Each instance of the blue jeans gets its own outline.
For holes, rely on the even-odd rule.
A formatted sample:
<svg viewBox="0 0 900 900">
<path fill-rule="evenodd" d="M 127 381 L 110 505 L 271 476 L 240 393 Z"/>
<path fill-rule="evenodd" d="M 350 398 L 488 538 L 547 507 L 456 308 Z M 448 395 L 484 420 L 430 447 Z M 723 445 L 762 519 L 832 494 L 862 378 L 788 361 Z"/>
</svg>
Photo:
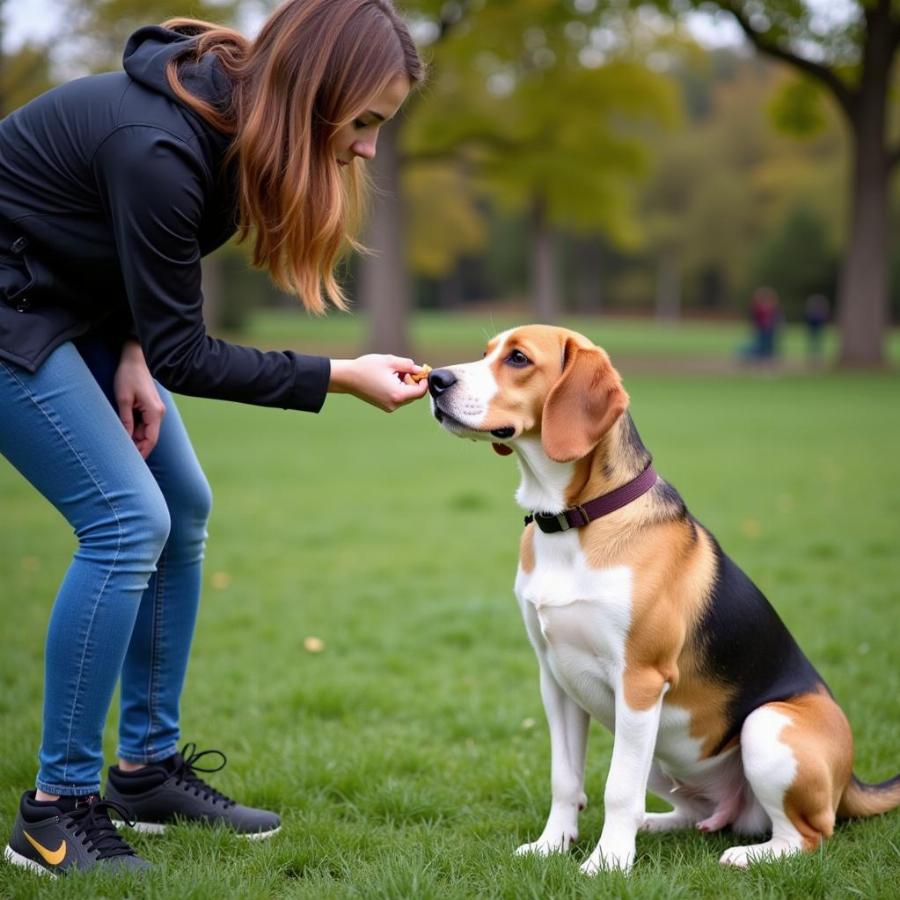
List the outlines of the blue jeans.
<svg viewBox="0 0 900 900">
<path fill-rule="evenodd" d="M 166 408 L 158 443 L 145 463 L 119 420 L 112 401 L 112 379 L 118 360 L 117 354 L 94 341 L 77 348 L 69 342 L 56 350 L 34 374 L 0 360 L 0 452 L 55 506 L 73 528 L 79 544 L 52 607 L 46 644 L 43 725 L 37 785 L 44 792 L 66 795 L 99 793 L 102 765 L 102 732 L 117 680 L 121 677 L 121 710 L 118 756 L 136 763 L 152 763 L 175 753 L 179 737 L 179 704 L 197 612 L 204 545 L 212 496 L 170 393 L 157 386 Z"/>
</svg>

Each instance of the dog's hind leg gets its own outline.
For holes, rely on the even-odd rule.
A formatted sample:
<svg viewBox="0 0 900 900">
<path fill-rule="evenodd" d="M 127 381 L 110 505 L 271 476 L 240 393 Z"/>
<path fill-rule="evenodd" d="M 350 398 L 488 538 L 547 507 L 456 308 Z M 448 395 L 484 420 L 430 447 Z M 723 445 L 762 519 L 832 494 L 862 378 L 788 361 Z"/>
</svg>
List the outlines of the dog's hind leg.
<svg viewBox="0 0 900 900">
<path fill-rule="evenodd" d="M 552 799 L 550 812 L 544 829 L 538 840 L 518 846 L 517 854 L 537 853 L 541 855 L 557 852 L 566 852 L 577 837 L 578 813 L 586 806 L 587 798 L 584 792 L 584 769 L 589 717 L 562 689 L 545 663 L 541 660 L 540 678 L 541 694 L 550 732 L 551 746 L 551 777 Z"/>
<path fill-rule="evenodd" d="M 768 703 L 747 716 L 741 732 L 741 748 L 744 771 L 751 790 L 771 822 L 772 832 L 769 840 L 760 844 L 731 847 L 719 860 L 724 864 L 745 867 L 753 862 L 813 850 L 833 831 L 838 802 L 849 780 L 852 766 L 852 739 L 847 721 L 839 707 L 824 690 L 818 693 L 806 694 L 788 701 Z"/>
</svg>

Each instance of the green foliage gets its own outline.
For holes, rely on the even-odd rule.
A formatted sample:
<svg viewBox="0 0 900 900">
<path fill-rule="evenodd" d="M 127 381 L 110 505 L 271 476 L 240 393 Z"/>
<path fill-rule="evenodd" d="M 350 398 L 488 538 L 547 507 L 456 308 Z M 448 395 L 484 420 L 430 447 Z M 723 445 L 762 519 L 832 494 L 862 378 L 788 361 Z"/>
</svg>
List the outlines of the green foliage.
<svg viewBox="0 0 900 900">
<path fill-rule="evenodd" d="M 0 71 L 0 116 L 7 114 L 52 87 L 53 83 L 50 72 L 47 47 L 33 44 L 25 44 L 13 53 L 3 55 Z"/>
<path fill-rule="evenodd" d="M 406 128 L 404 143 L 409 158 L 449 155 L 462 156 L 484 190 L 507 210 L 522 211 L 540 196 L 553 224 L 575 231 L 600 231 L 621 244 L 634 246 L 642 236 L 634 212 L 635 189 L 649 169 L 649 152 L 646 136 L 648 123 L 674 123 L 679 105 L 670 84 L 630 57 L 627 41 L 601 58 L 589 55 L 591 29 L 606 24 L 607 6 L 588 12 L 546 0 L 531 0 L 527 3 L 464 5 L 464 18 L 433 51 L 433 77 Z"/>
<path fill-rule="evenodd" d="M 778 292 L 783 310 L 789 317 L 796 320 L 802 319 L 804 302 L 810 294 L 821 293 L 834 300 L 837 277 L 837 256 L 828 241 L 827 230 L 817 215 L 804 205 L 792 208 L 761 245 L 751 266 L 751 276 L 753 284 L 770 286 Z"/>
<path fill-rule="evenodd" d="M 482 249 L 487 234 L 485 218 L 478 208 L 471 180 L 466 178 L 457 166 L 446 162 L 430 162 L 409 167 L 404 179 L 405 200 L 410 211 L 408 239 L 409 261 L 413 270 L 424 275 L 434 277 L 446 274 L 461 255 L 474 254 Z"/>
<path fill-rule="evenodd" d="M 657 146 L 654 174 L 645 192 L 643 207 L 653 252 L 674 254 L 685 276 L 687 304 L 696 304 L 702 282 L 713 274 L 718 287 L 717 303 L 742 308 L 748 291 L 756 284 L 755 262 L 764 245 L 775 254 L 774 242 L 787 236 L 780 226 L 791 209 L 802 205 L 825 227 L 829 264 L 821 276 L 827 283 L 832 276 L 831 248 L 839 247 L 844 235 L 846 135 L 833 107 L 822 107 L 822 128 L 803 139 L 773 129 L 765 111 L 773 94 L 780 95 L 785 81 L 794 82 L 777 67 L 758 60 L 735 60 L 725 66 L 720 52 L 706 69 L 693 68 L 678 75 L 696 97 L 703 97 L 690 124 Z M 823 261 L 817 254 L 813 266 Z"/>
<path fill-rule="evenodd" d="M 785 133 L 805 137 L 820 133 L 827 125 L 826 116 L 822 108 L 823 92 L 819 85 L 807 78 L 796 78 L 783 81 L 771 99 L 769 105 L 770 118 L 775 127 Z"/>
</svg>

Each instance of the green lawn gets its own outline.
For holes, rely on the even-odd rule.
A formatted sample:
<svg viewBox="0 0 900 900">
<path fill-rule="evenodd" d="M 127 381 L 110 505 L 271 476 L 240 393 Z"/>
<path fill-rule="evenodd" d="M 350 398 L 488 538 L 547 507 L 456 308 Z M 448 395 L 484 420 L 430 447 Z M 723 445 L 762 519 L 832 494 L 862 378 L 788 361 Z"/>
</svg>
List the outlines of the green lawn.
<svg viewBox="0 0 900 900">
<path fill-rule="evenodd" d="M 564 324 L 582 332 L 607 349 L 614 359 L 629 361 L 643 369 L 692 364 L 700 370 L 736 364 L 739 350 L 749 341 L 750 327 L 744 322 L 686 320 L 672 326 L 649 319 L 581 316 L 565 318 Z M 261 345 L 274 347 L 291 346 L 310 352 L 346 353 L 365 345 L 366 323 L 364 315 L 349 315 L 333 312 L 322 318 L 309 316 L 296 308 L 255 311 L 241 337 Z M 496 312 L 447 315 L 433 312 L 419 312 L 411 318 L 410 340 L 419 358 L 439 365 L 477 356 L 488 338 L 499 331 L 529 321 L 529 313 L 499 308 Z M 794 323 L 785 328 L 782 339 L 783 361 L 793 370 L 806 364 L 806 339 L 803 327 Z M 886 343 L 887 355 L 893 366 L 900 366 L 900 330 L 894 329 Z M 837 356 L 836 334 L 832 328 L 826 335 L 826 356 L 830 360 Z"/>
<path fill-rule="evenodd" d="M 536 665 L 511 592 L 521 511 L 515 507 L 516 463 L 439 431 L 422 403 L 388 416 L 346 397 L 333 397 L 319 417 L 195 400 L 181 403 L 216 496 L 207 557 L 206 588 L 184 705 L 184 739 L 228 752 L 229 764 L 213 783 L 245 802 L 277 808 L 285 818 L 282 833 L 263 845 L 188 827 L 134 841 L 159 870 L 125 885 L 94 875 L 52 883 L 0 863 L 0 896 L 196 898 L 251 897 L 568 898 L 897 897 L 900 878 L 900 813 L 844 825 L 820 853 L 743 872 L 720 869 L 716 859 L 733 840 L 727 835 L 641 835 L 634 874 L 584 879 L 576 868 L 599 837 L 611 737 L 595 725 L 587 758 L 589 806 L 582 818 L 581 840 L 571 855 L 550 860 L 513 858 L 513 848 L 540 833 L 549 801 L 549 745 L 538 692 Z M 867 780 L 885 779 L 900 770 L 900 676 L 896 661 L 900 555 L 900 376 L 756 377 L 630 374 L 622 364 L 637 424 L 662 473 L 771 598 L 850 716 L 857 740 L 857 773 Z M 18 796 L 33 780 L 40 725 L 42 641 L 52 597 L 74 545 L 65 523 L 1 460 L 0 499 L 4 525 L 0 553 L 0 614 L 4 623 L 0 676 L 0 835 L 10 829 Z M 308 635 L 325 641 L 321 654 L 303 649 Z M 107 751 L 114 751 L 114 719 L 109 721 Z"/>
</svg>

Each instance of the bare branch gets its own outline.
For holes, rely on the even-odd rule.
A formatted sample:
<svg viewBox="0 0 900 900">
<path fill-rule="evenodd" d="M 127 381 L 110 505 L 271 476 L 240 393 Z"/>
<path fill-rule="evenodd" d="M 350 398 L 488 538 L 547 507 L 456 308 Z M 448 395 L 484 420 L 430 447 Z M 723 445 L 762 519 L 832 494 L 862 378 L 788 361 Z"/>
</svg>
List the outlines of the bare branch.
<svg viewBox="0 0 900 900">
<path fill-rule="evenodd" d="M 757 50 L 792 66 L 812 77 L 828 88 L 848 118 L 853 118 L 856 101 L 856 94 L 833 70 L 822 64 L 804 57 L 777 44 L 769 34 L 755 28 L 735 0 L 711 0 L 721 9 L 731 14 L 747 38 Z"/>
</svg>

